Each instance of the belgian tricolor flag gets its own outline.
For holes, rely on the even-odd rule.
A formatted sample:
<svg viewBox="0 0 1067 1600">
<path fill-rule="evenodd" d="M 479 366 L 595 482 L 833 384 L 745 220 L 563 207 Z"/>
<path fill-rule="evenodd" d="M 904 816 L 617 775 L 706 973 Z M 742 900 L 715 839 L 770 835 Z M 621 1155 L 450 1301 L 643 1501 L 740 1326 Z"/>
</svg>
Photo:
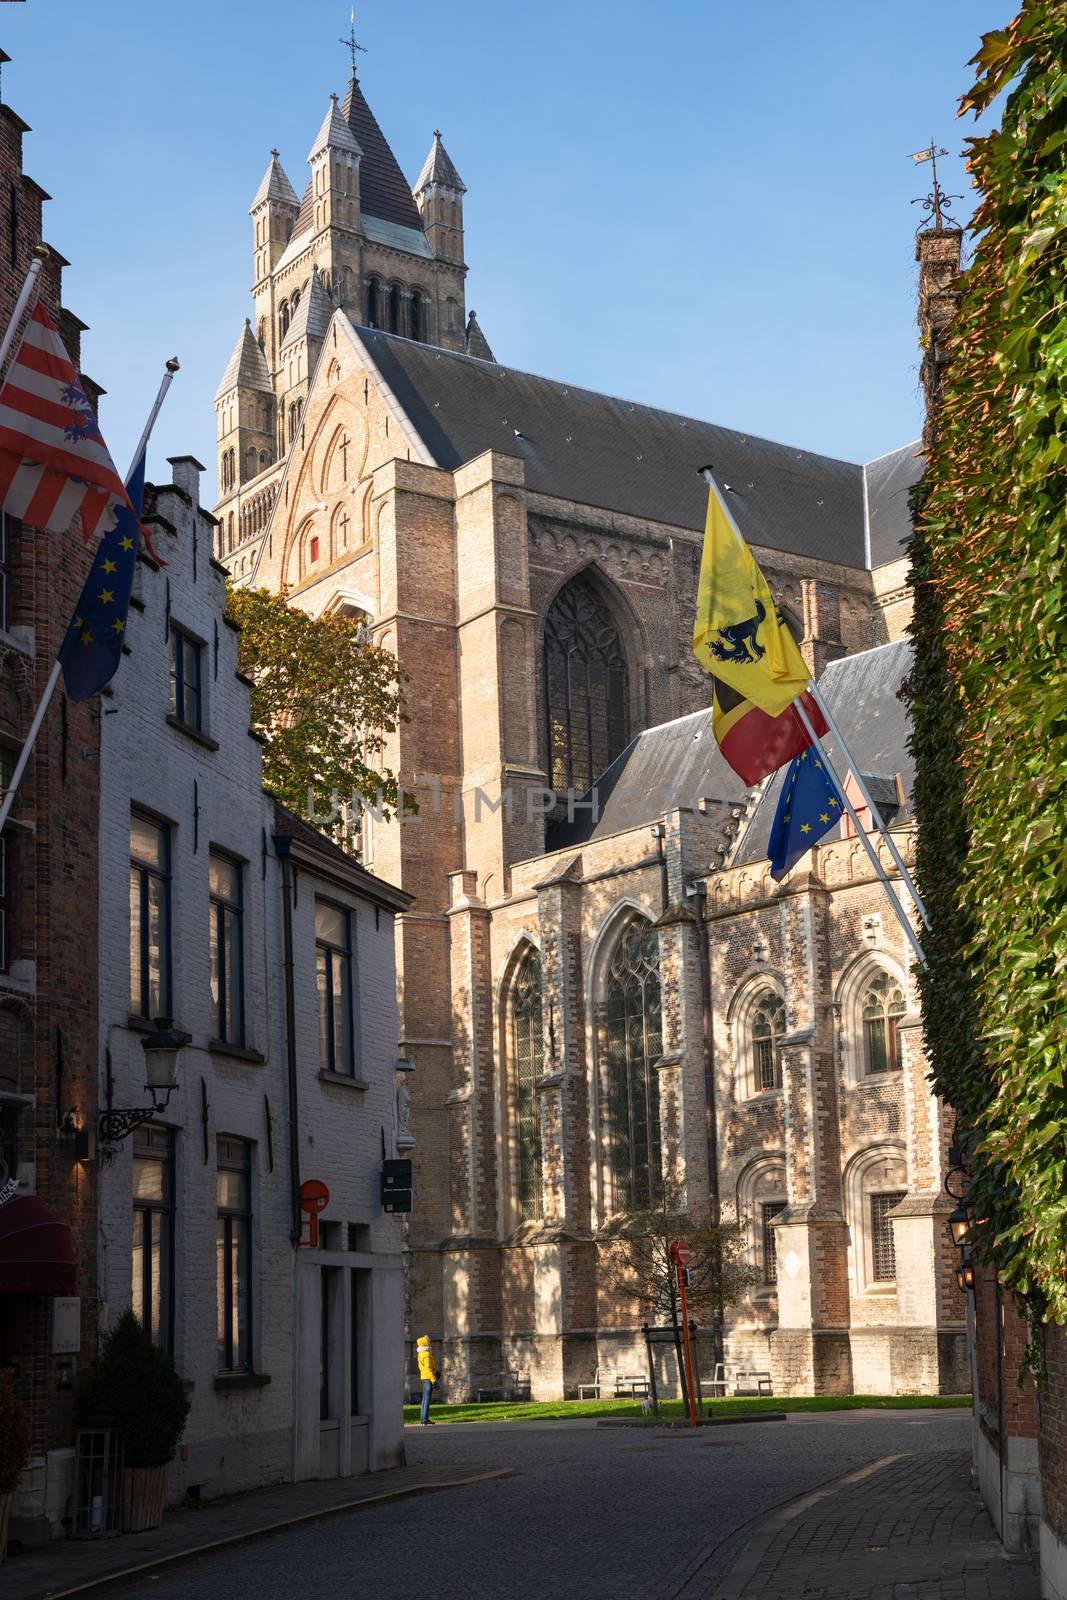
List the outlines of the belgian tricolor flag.
<svg viewBox="0 0 1067 1600">
<path fill-rule="evenodd" d="M 719 679 L 713 678 L 713 729 L 716 740 L 726 760 L 747 785 L 753 786 L 807 748 L 811 741 L 792 705 L 775 717 L 769 715 Z M 813 698 L 806 690 L 800 698 L 819 737 L 827 732 L 827 726 Z"/>
</svg>

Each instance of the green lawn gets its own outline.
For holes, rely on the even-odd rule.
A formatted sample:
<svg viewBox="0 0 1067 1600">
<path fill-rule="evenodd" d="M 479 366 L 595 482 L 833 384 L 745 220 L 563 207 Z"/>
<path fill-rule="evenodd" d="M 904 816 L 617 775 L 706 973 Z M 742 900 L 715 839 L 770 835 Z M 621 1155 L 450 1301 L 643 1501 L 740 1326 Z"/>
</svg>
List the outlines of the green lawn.
<svg viewBox="0 0 1067 1600">
<path fill-rule="evenodd" d="M 705 1414 L 723 1417 L 773 1411 L 794 1413 L 831 1411 L 863 1408 L 898 1409 L 970 1407 L 970 1396 L 887 1396 L 853 1395 L 841 1397 L 730 1398 L 704 1402 Z M 523 1402 L 495 1402 L 475 1404 L 432 1405 L 430 1415 L 435 1422 L 450 1423 L 485 1421 L 551 1419 L 608 1416 L 641 1416 L 641 1402 L 626 1400 Z M 671 1418 L 683 1415 L 681 1400 L 663 1401 L 662 1414 Z M 405 1423 L 418 1423 L 420 1408 L 416 1405 L 404 1405 Z"/>
</svg>

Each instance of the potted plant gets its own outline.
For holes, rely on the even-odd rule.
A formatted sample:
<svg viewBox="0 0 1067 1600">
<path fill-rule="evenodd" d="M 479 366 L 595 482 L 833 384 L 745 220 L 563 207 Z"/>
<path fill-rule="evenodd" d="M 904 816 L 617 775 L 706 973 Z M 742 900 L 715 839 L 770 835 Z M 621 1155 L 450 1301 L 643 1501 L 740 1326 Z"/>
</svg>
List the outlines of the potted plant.
<svg viewBox="0 0 1067 1600">
<path fill-rule="evenodd" d="M 166 1467 L 175 1455 L 190 1405 L 170 1354 L 156 1346 L 132 1312 L 127 1311 L 109 1332 L 78 1393 L 79 1413 L 84 1417 L 101 1411 L 109 1413 L 125 1438 L 122 1520 L 122 1532 L 138 1532 L 158 1527 L 162 1520 Z"/>
<path fill-rule="evenodd" d="M 5 1561 L 11 1495 L 17 1487 L 22 1472 L 29 1458 L 30 1448 L 30 1429 L 25 1409 L 15 1395 L 11 1378 L 5 1370 L 0 1369 L 0 1565 Z"/>
</svg>

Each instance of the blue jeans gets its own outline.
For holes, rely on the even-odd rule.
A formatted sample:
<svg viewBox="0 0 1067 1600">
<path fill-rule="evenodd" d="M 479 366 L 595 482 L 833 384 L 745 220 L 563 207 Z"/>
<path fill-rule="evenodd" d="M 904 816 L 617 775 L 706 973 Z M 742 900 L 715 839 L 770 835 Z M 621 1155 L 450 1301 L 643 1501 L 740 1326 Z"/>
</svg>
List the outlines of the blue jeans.
<svg viewBox="0 0 1067 1600">
<path fill-rule="evenodd" d="M 422 1379 L 422 1386 L 421 1415 L 420 1421 L 425 1424 L 429 1421 L 428 1417 L 433 1385 L 430 1379 Z"/>
</svg>

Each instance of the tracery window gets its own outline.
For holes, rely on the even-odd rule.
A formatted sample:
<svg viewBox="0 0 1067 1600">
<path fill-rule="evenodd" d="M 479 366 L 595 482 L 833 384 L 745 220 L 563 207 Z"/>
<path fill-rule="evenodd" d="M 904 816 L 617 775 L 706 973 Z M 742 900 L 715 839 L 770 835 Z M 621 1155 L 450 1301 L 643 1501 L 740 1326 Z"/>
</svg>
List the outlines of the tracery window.
<svg viewBox="0 0 1067 1600">
<path fill-rule="evenodd" d="M 555 599 L 546 618 L 543 661 L 547 752 L 551 785 L 558 795 L 569 788 L 581 795 L 625 748 L 629 740 L 629 687 L 627 666 L 619 631 L 606 605 L 586 578 L 577 577 L 563 587 Z"/>
<path fill-rule="evenodd" d="M 661 1188 L 659 1096 L 655 1064 L 662 1054 L 661 994 L 658 967 L 658 939 L 653 925 L 645 919 L 635 919 L 626 927 L 609 963 L 607 995 L 607 1092 L 611 1163 L 615 1211 L 641 1209 L 653 1204 Z"/>
<path fill-rule="evenodd" d="M 542 1073 L 543 1049 L 542 1026 L 542 986 L 540 958 L 532 951 L 520 965 L 512 990 L 511 1017 L 515 1154 L 515 1194 L 518 1210 L 523 1220 L 540 1218 L 542 1211 L 540 1109 L 537 1085 Z"/>
<path fill-rule="evenodd" d="M 781 1088 L 781 1069 L 778 1045 L 785 1032 L 786 1016 L 784 1001 L 769 988 L 758 996 L 752 1014 L 751 1034 L 752 1042 L 752 1080 L 755 1094 Z"/>
<path fill-rule="evenodd" d="M 897 1070 L 900 1064 L 898 1038 L 899 1018 L 905 1014 L 906 1005 L 902 989 L 890 975 L 883 972 L 868 985 L 862 998 L 862 1010 L 865 1068 L 867 1074 L 879 1074 Z"/>
</svg>

